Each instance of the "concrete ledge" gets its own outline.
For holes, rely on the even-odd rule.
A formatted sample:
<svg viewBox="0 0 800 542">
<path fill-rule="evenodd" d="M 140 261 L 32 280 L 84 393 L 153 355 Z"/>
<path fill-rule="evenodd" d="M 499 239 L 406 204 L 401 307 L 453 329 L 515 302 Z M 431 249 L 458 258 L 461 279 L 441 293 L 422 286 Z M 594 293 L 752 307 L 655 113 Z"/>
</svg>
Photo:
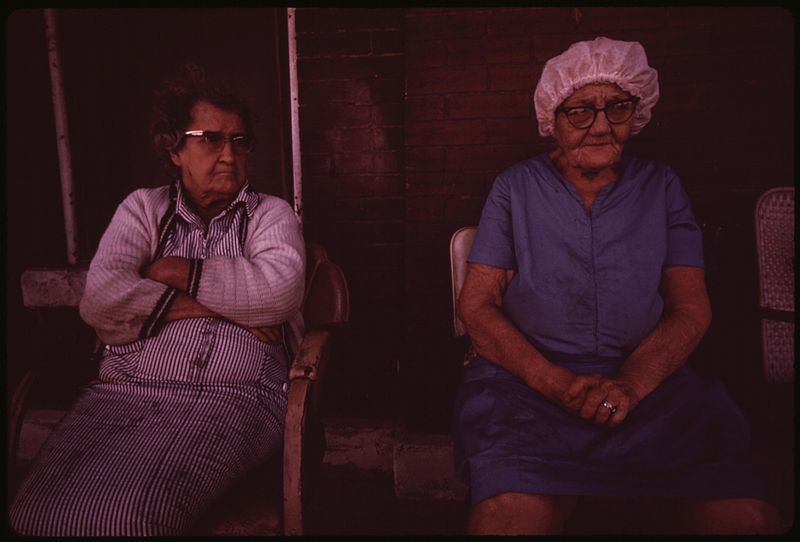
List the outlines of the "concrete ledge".
<svg viewBox="0 0 800 542">
<path fill-rule="evenodd" d="M 23 272 L 20 278 L 24 305 L 29 308 L 44 307 L 77 307 L 84 291 L 86 279 L 87 269 L 82 267 L 50 269 L 30 269 Z"/>
<path fill-rule="evenodd" d="M 354 419 L 324 419 L 323 424 L 325 428 L 326 450 L 323 462 L 334 465 L 345 465 L 350 464 L 360 469 L 391 472 L 393 467 L 394 427 L 390 421 Z"/>
<path fill-rule="evenodd" d="M 16 460 L 24 462 L 28 462 L 32 461 L 45 441 L 66 412 L 65 410 L 31 410 L 26 414 L 20 430 Z"/>
<path fill-rule="evenodd" d="M 449 435 L 435 434 L 409 433 L 396 429 L 390 420 L 340 419 L 324 419 L 323 423 L 325 427 L 327 446 L 324 463 L 335 465 L 351 465 L 360 469 L 393 472 L 395 497 L 412 499 L 463 500 L 467 493 L 467 488 L 456 476 L 454 471 L 451 439 Z"/>
<path fill-rule="evenodd" d="M 467 493 L 467 487 L 456 476 L 454 469 L 452 443 L 449 435 L 426 434 L 403 434 L 396 441 L 394 447 L 394 481 L 395 495 L 399 498 L 449 500 L 465 500 Z"/>
</svg>

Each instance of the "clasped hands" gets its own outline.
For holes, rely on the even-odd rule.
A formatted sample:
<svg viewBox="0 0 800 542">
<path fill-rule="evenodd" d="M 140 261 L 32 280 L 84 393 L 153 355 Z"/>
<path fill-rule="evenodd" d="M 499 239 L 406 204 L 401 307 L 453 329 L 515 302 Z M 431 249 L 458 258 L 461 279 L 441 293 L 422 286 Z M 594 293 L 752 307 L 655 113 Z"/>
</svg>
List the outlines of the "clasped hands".
<svg viewBox="0 0 800 542">
<path fill-rule="evenodd" d="M 608 427 L 615 427 L 621 424 L 632 410 L 639 404 L 640 397 L 629 382 L 596 374 L 576 375 L 558 398 L 558 402 L 568 411 L 596 424 Z"/>
<path fill-rule="evenodd" d="M 177 289 L 183 293 L 183 303 L 196 305 L 195 312 L 190 316 L 209 316 L 231 321 L 212 311 L 195 300 L 185 294 L 187 288 L 189 269 L 189 259 L 170 256 L 160 258 L 145 266 L 141 270 L 142 277 L 153 280 Z M 246 326 L 240 323 L 230 321 L 250 332 L 263 342 L 271 344 L 280 344 L 283 339 L 280 325 L 255 327 Z"/>
</svg>

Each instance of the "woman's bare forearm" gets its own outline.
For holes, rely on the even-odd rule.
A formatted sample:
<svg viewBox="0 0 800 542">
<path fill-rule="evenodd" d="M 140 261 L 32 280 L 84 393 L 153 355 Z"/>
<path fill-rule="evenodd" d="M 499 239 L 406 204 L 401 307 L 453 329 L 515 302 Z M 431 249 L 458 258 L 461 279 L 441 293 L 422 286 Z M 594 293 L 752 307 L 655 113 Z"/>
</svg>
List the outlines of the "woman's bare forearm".
<svg viewBox="0 0 800 542">
<path fill-rule="evenodd" d="M 476 352 L 486 359 L 502 367 L 523 380 L 527 385 L 551 399 L 560 401 L 561 395 L 575 376 L 569 371 L 552 364 L 543 356 L 511 322 L 499 308 L 491 306 L 483 306 L 472 311 L 472 315 L 464 321 Z"/>
<path fill-rule="evenodd" d="M 640 399 L 647 395 L 672 373 L 683 365 L 697 346 L 709 327 L 711 320 L 711 310 L 705 286 L 702 268 L 674 267 L 665 269 L 662 285 L 665 299 L 665 309 L 661 319 L 656 326 L 630 355 L 624 363 L 617 376 L 621 380 L 627 381 L 634 387 Z"/>
<path fill-rule="evenodd" d="M 554 400 L 560 400 L 561 393 L 568 387 L 574 376 L 570 371 L 553 365 L 537 350 L 503 312 L 501 306 L 503 293 L 512 273 L 508 271 L 484 265 L 470 264 L 458 305 L 459 316 L 464 323 L 476 351 L 484 358 L 502 367 L 523 380 L 531 388 Z"/>
<path fill-rule="evenodd" d="M 178 292 L 174 301 L 165 316 L 165 321 L 171 321 L 189 318 L 214 317 L 220 318 L 220 316 L 192 298 L 184 292 Z"/>
</svg>

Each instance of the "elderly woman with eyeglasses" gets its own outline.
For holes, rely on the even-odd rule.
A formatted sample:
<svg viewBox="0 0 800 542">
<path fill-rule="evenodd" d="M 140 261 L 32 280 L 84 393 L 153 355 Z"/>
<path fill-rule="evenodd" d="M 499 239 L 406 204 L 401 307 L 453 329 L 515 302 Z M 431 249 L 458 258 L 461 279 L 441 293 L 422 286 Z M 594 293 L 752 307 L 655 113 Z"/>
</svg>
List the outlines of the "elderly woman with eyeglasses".
<svg viewBox="0 0 800 542">
<path fill-rule="evenodd" d="M 577 43 L 546 63 L 533 96 L 540 134 L 555 139 L 554 150 L 515 165 L 497 177 L 481 215 L 458 308 L 473 347 L 457 398 L 453 420 L 457 470 L 469 484 L 472 504 L 468 527 L 470 533 L 541 534 L 561 532 L 578 496 L 680 496 L 687 523 L 677 530 L 710 533 L 772 532 L 776 527 L 775 509 L 763 500 L 760 486 L 747 459 L 747 423 L 719 383 L 703 381 L 686 362 L 711 323 L 711 310 L 704 280 L 701 234 L 677 174 L 666 165 L 622 154 L 627 140 L 644 128 L 659 97 L 657 71 L 649 66 L 641 44 L 601 38 Z"/>
<path fill-rule="evenodd" d="M 300 308 L 304 286 L 305 250 L 298 220 L 284 200 L 255 192 L 246 181 L 246 157 L 253 148 L 250 114 L 245 104 L 227 87 L 206 79 L 198 69 L 188 69 L 184 75 L 168 82 L 160 95 L 152 129 L 156 145 L 175 180 L 168 186 L 136 190 L 120 204 L 100 242 L 90 266 L 79 313 L 104 343 L 98 379 L 91 383 L 46 442 L 31 471 L 19 489 L 10 513 L 11 526 L 20 534 L 54 536 L 159 536 L 189 533 L 208 505 L 233 483 L 280 450 L 286 409 L 289 352 L 298 345 L 304 329 Z"/>
</svg>

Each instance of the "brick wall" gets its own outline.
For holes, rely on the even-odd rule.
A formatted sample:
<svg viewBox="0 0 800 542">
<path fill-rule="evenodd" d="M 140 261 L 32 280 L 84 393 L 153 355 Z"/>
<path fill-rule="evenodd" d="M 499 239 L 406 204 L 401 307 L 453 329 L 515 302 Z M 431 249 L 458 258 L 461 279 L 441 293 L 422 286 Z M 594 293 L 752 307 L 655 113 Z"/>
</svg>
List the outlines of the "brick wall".
<svg viewBox="0 0 800 542">
<path fill-rule="evenodd" d="M 307 231 L 326 243 L 348 272 L 355 304 L 345 383 L 364 415 L 375 405 L 397 400 L 398 412 L 414 429 L 447 431 L 462 346 L 450 337 L 448 239 L 457 228 L 476 223 L 494 176 L 515 162 L 547 150 L 552 143 L 538 136 L 529 98 L 545 61 L 576 41 L 601 36 L 642 42 L 660 76 L 662 96 L 649 126 L 628 145 L 628 152 L 670 163 L 681 176 L 701 222 L 706 224 L 708 272 L 716 319 L 701 349 L 702 367 L 722 376 L 739 400 L 752 400 L 749 383 L 758 376 L 757 294 L 752 217 L 754 198 L 768 187 L 793 183 L 793 136 L 794 102 L 793 25 L 790 13 L 779 8 L 555 8 L 550 7 L 377 10 L 298 10 L 298 39 Z"/>
<path fill-rule="evenodd" d="M 334 260 L 342 266 L 351 286 L 352 324 L 342 342 L 330 374 L 329 411 L 340 415 L 391 416 L 403 320 L 402 286 L 405 206 L 403 176 L 403 83 L 404 79 L 403 28 L 403 9 L 298 9 L 296 18 L 302 161 L 307 238 L 324 244 Z"/>
</svg>

